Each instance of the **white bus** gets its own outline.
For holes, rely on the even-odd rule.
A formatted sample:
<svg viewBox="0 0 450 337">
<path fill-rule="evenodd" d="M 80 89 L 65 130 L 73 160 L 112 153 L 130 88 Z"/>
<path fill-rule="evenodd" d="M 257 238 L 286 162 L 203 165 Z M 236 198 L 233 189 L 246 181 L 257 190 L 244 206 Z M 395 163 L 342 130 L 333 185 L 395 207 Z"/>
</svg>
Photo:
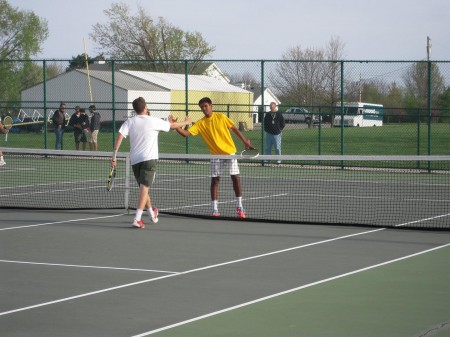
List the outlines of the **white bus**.
<svg viewBox="0 0 450 337">
<path fill-rule="evenodd" d="M 343 125 L 346 126 L 364 127 L 377 126 L 383 126 L 383 105 L 379 104 L 356 102 L 346 102 L 342 105 L 344 106 Z M 341 103 L 337 103 L 336 106 L 334 121 L 334 126 L 341 126 Z"/>
</svg>

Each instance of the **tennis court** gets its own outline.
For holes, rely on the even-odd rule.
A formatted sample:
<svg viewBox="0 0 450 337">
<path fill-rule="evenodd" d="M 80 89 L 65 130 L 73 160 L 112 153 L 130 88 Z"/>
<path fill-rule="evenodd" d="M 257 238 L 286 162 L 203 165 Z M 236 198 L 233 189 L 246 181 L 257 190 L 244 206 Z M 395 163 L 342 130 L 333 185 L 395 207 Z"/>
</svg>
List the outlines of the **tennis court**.
<svg viewBox="0 0 450 337">
<path fill-rule="evenodd" d="M 450 332 L 450 274 L 448 266 L 450 255 L 450 233 L 442 232 L 336 226 L 299 225 L 186 218 L 162 214 L 158 224 L 149 226 L 144 230 L 130 229 L 132 216 L 112 210 L 80 211 L 71 210 L 63 211 L 11 210 L 3 210 L 0 221 L 1 277 L 0 325 L 5 336 L 276 336 L 428 336 L 427 331 L 433 331 L 433 336 L 448 336 Z"/>
<path fill-rule="evenodd" d="M 1 335 L 10 336 L 184 336 L 246 336 L 250 337 L 319 336 L 385 336 L 450 336 L 450 271 L 448 267 L 450 256 L 450 193 L 447 166 L 434 172 L 405 166 L 410 160 L 394 167 L 366 167 L 347 163 L 348 169 L 312 162 L 283 160 L 283 165 L 263 165 L 253 162 L 242 162 L 241 169 L 248 222 L 235 218 L 231 183 L 225 179 L 221 182 L 221 220 L 208 217 L 208 163 L 199 159 L 166 157 L 159 167 L 153 195 L 155 205 L 161 209 L 160 222 L 143 230 L 131 229 L 134 211 L 124 209 L 135 202 L 135 187 L 129 182 L 125 156 L 119 164 L 117 181 L 112 193 L 105 189 L 109 154 L 78 153 L 43 151 L 39 154 L 6 149 L 7 165 L 0 168 L 0 319 Z M 442 160 L 431 163 L 434 168 Z"/>
</svg>

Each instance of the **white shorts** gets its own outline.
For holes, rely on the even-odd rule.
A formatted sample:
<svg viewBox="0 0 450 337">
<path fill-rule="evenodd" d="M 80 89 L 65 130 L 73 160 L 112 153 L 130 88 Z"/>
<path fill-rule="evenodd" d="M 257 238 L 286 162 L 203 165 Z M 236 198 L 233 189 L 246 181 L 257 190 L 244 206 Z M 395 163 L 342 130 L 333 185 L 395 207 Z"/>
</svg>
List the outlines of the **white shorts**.
<svg viewBox="0 0 450 337">
<path fill-rule="evenodd" d="M 229 175 L 237 175 L 240 173 L 237 160 L 235 159 L 211 159 L 210 161 L 211 177 L 217 177 L 221 176 L 226 169 L 229 173 Z"/>
</svg>

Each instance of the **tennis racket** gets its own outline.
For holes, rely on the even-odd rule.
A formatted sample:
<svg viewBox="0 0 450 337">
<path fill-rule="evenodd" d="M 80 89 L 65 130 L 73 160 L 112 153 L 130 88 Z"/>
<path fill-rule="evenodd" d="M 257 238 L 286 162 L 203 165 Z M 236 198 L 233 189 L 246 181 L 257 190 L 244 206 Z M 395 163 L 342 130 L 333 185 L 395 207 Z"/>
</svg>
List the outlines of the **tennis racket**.
<svg viewBox="0 0 450 337">
<path fill-rule="evenodd" d="M 11 117 L 9 116 L 5 116 L 3 120 L 3 127 L 7 130 L 11 129 L 11 128 L 13 125 L 13 121 Z M 5 136 L 5 142 L 7 142 L 8 138 L 8 133 L 6 133 Z"/>
<path fill-rule="evenodd" d="M 116 175 L 116 167 L 112 167 L 109 173 L 108 179 L 107 182 L 107 191 L 111 191 L 113 188 Z"/>
<path fill-rule="evenodd" d="M 246 158 L 255 158 L 259 156 L 259 152 L 256 148 L 252 147 L 247 147 L 249 148 L 246 148 L 240 153 L 241 157 Z"/>
</svg>

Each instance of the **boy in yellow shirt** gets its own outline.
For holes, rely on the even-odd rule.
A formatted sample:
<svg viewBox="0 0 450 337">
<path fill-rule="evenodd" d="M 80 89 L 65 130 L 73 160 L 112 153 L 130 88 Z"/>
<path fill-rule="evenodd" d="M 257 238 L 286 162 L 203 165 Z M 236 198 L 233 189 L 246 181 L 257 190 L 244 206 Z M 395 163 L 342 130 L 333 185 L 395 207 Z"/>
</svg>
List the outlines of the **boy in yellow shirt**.
<svg viewBox="0 0 450 337">
<path fill-rule="evenodd" d="M 198 121 L 187 130 L 180 128 L 176 129 L 179 134 L 185 137 L 200 135 L 207 145 L 212 155 L 231 155 L 236 153 L 236 147 L 230 133 L 230 129 L 241 139 L 246 149 L 250 147 L 250 140 L 245 138 L 239 130 L 234 124 L 226 115 L 219 113 L 212 112 L 212 100 L 208 97 L 204 97 L 199 102 L 199 106 L 205 116 Z M 220 215 L 218 209 L 218 197 L 220 176 L 226 168 L 229 172 L 233 183 L 233 187 L 237 201 L 237 215 L 241 218 L 245 218 L 246 216 L 242 203 L 242 190 L 239 177 L 239 167 L 236 159 L 211 159 L 211 194 L 212 216 L 217 217 Z"/>
</svg>

